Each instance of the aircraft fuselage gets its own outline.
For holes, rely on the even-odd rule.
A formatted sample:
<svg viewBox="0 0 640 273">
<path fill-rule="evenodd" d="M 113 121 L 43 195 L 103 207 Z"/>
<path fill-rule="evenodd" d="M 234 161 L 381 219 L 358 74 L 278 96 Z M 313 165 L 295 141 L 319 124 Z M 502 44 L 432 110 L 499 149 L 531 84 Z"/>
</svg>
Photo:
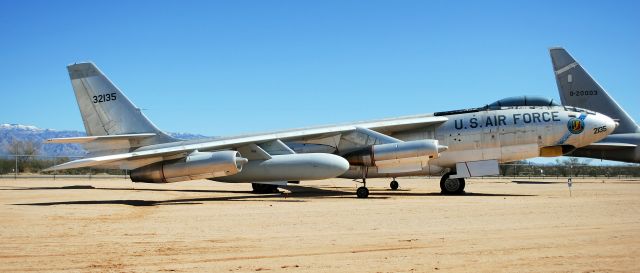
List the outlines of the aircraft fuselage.
<svg viewBox="0 0 640 273">
<path fill-rule="evenodd" d="M 436 113 L 436 115 L 446 116 L 449 120 L 438 126 L 431 126 L 393 134 L 391 136 L 406 141 L 425 139 L 437 139 L 441 145 L 445 145 L 449 148 L 441 153 L 439 157 L 429 160 L 426 166 L 420 171 L 411 173 L 417 175 L 440 175 L 447 169 L 454 168 L 457 162 L 463 162 L 489 160 L 496 160 L 500 163 L 522 160 L 540 156 L 558 156 L 576 147 L 580 147 L 599 140 L 607 136 L 616 126 L 612 120 L 601 114 L 593 112 L 581 112 L 572 107 L 550 106 L 524 106 L 520 107 L 507 107 L 497 110 L 482 110 L 456 114 Z M 361 176 L 362 168 L 357 166 L 352 166 L 344 176 L 356 178 Z M 375 168 L 369 168 L 367 177 L 397 177 L 397 174 L 378 174 Z"/>
</svg>

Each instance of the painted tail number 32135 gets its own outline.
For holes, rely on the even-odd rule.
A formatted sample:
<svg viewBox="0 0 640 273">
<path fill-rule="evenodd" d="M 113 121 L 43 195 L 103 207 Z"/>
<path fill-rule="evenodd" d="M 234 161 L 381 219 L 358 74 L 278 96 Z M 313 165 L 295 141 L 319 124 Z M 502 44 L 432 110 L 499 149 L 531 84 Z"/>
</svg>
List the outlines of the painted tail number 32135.
<svg viewBox="0 0 640 273">
<path fill-rule="evenodd" d="M 117 97 L 116 98 L 116 93 L 109 93 L 107 94 L 103 94 L 97 95 L 92 97 L 93 101 L 91 102 L 95 103 L 99 103 L 111 101 L 115 101 Z"/>
</svg>

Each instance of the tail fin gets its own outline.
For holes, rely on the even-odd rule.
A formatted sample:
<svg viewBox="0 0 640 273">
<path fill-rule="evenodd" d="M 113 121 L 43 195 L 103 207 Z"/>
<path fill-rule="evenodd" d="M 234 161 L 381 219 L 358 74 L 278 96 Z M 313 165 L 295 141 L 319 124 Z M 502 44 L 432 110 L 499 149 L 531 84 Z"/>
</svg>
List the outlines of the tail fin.
<svg viewBox="0 0 640 273">
<path fill-rule="evenodd" d="M 616 102 L 564 48 L 557 47 L 550 49 L 550 54 L 562 104 L 579 107 L 599 112 L 619 121 L 619 126 L 616 128 L 615 133 L 629 133 L 640 132 L 640 128 L 635 122 Z"/>
<path fill-rule="evenodd" d="M 156 135 L 144 141 L 144 145 L 156 144 L 174 141 L 177 140 L 162 132 L 150 121 L 145 116 L 92 62 L 72 64 L 67 67 L 84 124 L 86 132 L 88 136 L 122 135 L 127 134 L 152 133 Z"/>
</svg>

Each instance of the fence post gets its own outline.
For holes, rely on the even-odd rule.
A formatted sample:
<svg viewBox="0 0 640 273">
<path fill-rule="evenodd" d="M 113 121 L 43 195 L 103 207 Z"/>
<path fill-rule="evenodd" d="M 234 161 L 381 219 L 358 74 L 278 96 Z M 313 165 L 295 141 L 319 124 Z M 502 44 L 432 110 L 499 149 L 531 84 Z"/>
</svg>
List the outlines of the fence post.
<svg viewBox="0 0 640 273">
<path fill-rule="evenodd" d="M 18 171 L 18 155 L 15 155 L 15 168 L 14 179 L 17 179 Z"/>
<path fill-rule="evenodd" d="M 53 179 L 55 182 L 57 171 L 58 170 L 55 170 L 53 174 Z M 56 165 L 56 161 L 57 157 L 54 156 L 53 159 L 54 166 Z"/>
</svg>

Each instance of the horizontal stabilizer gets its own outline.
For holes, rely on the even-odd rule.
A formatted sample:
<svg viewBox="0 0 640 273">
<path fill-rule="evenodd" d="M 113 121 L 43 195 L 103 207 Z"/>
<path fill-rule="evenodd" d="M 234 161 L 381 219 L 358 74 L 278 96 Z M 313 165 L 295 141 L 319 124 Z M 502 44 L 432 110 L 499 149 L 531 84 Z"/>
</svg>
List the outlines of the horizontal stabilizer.
<svg viewBox="0 0 640 273">
<path fill-rule="evenodd" d="M 81 137 L 59 138 L 55 138 L 46 140 L 45 143 L 87 143 L 97 141 L 125 140 L 142 139 L 152 137 L 157 135 L 154 133 L 142 133 L 138 134 L 132 134 L 116 135 L 94 136 Z"/>
<path fill-rule="evenodd" d="M 102 165 L 126 158 L 128 157 L 127 154 L 117 154 L 115 155 L 80 159 L 65 163 L 54 166 L 43 170 L 44 172 L 51 171 L 70 169 L 97 166 Z"/>
</svg>

